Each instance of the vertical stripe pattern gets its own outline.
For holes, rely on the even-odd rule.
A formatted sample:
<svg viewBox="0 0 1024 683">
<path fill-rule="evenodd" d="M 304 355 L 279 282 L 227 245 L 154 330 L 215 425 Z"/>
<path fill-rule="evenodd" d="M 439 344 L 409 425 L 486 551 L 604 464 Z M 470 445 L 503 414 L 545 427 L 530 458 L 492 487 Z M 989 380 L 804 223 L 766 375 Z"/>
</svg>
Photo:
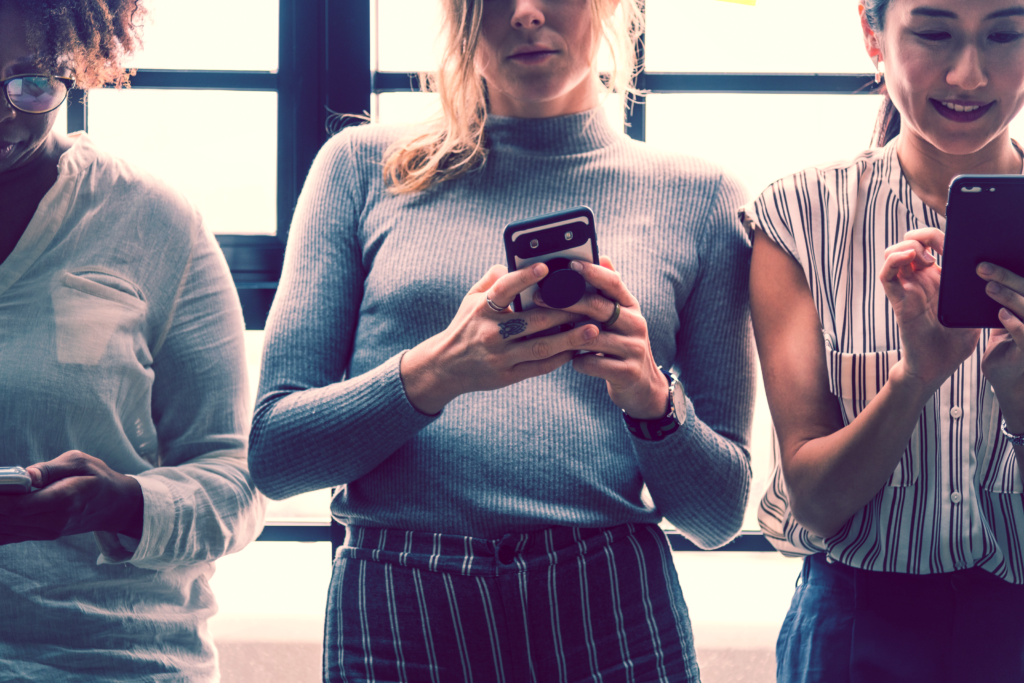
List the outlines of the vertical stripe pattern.
<svg viewBox="0 0 1024 683">
<path fill-rule="evenodd" d="M 787 556 L 826 552 L 831 558 L 861 569 L 919 574 L 944 573 L 978 566 L 1011 583 L 1024 584 L 1024 559 L 1021 554 L 1021 534 L 1024 530 L 1021 477 L 1012 447 L 1000 432 L 1001 413 L 994 393 L 981 372 L 981 359 L 990 334 L 986 329 L 976 350 L 928 401 L 902 457 L 883 489 L 834 536 L 824 539 L 811 534 L 792 517 L 780 464 L 777 438 L 773 450 L 773 475 L 759 507 L 759 522 L 768 539 Z M 749 229 L 760 229 L 802 266 L 821 322 L 830 389 L 837 398 L 846 424 L 852 422 L 882 388 L 902 352 L 895 315 L 878 280 L 886 248 L 902 240 L 907 231 L 928 227 L 944 229 L 946 220 L 915 196 L 900 167 L 894 142 L 884 148 L 869 150 L 850 161 L 806 170 L 776 182 L 739 213 Z"/>
<path fill-rule="evenodd" d="M 529 683 L 544 681 L 627 683 L 638 681 L 678 682 L 699 680 L 687 613 L 663 532 L 654 525 L 624 525 L 607 529 L 556 528 L 489 539 L 367 528 L 349 528 L 348 539 L 336 557 L 326 620 L 324 680 L 328 681 L 399 681 Z"/>
</svg>

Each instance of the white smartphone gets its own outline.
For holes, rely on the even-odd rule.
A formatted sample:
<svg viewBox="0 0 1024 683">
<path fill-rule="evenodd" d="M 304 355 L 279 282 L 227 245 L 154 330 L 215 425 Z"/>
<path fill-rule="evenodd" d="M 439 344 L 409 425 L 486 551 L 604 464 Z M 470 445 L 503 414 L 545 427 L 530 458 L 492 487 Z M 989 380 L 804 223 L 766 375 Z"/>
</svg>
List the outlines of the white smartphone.
<svg viewBox="0 0 1024 683">
<path fill-rule="evenodd" d="M 32 485 L 30 476 L 24 468 L 17 466 L 9 466 L 5 467 L 0 467 L 0 495 L 19 494 L 29 493 L 32 489 Z"/>
</svg>

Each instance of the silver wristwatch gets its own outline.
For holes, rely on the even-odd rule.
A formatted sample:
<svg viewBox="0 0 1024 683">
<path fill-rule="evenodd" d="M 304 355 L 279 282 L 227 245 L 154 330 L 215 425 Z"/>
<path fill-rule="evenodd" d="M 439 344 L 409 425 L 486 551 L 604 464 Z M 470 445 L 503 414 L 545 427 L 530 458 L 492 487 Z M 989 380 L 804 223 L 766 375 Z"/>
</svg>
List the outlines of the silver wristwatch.
<svg viewBox="0 0 1024 683">
<path fill-rule="evenodd" d="M 1001 432 L 1014 446 L 1024 446 L 1024 434 L 1013 434 L 1008 431 L 1005 419 L 1003 419 L 1001 425 Z"/>
</svg>

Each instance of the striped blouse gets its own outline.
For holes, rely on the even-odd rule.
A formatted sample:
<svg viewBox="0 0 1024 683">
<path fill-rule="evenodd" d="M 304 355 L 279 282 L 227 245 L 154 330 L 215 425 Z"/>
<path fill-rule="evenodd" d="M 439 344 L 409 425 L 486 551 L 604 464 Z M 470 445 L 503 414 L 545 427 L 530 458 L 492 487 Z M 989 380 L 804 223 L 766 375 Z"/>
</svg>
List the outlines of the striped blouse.
<svg viewBox="0 0 1024 683">
<path fill-rule="evenodd" d="M 786 556 L 826 552 L 830 560 L 869 570 L 927 574 L 979 567 L 1015 584 L 1024 584 L 1024 490 L 1013 449 L 1000 431 L 1001 414 L 995 394 L 981 372 L 981 358 L 990 333 L 986 329 L 976 350 L 927 402 L 902 457 L 885 486 L 834 535 L 823 539 L 802 527 L 792 516 L 779 458 L 780 447 L 776 436 L 772 454 L 773 473 L 760 505 L 758 522 L 769 541 Z M 945 219 L 916 197 L 900 167 L 894 142 L 885 147 L 864 152 L 850 161 L 810 168 L 771 184 L 756 200 L 741 210 L 741 218 L 750 230 L 759 229 L 799 262 L 805 273 L 821 323 L 831 391 L 840 401 L 844 422 L 848 425 L 878 393 L 901 354 L 896 318 L 878 278 L 887 246 L 900 242 L 907 231 L 925 227 L 944 229 Z"/>
</svg>

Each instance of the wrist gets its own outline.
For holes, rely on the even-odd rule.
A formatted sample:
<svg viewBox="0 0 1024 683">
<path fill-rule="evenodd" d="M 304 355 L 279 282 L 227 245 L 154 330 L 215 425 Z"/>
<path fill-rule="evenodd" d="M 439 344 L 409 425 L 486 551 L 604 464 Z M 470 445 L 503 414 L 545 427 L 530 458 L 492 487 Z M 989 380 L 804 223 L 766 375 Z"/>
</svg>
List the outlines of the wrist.
<svg viewBox="0 0 1024 683">
<path fill-rule="evenodd" d="M 661 419 L 667 416 L 671 409 L 670 394 L 670 385 L 665 376 L 659 371 L 652 389 L 647 394 L 647 400 L 640 404 L 622 409 L 628 416 L 637 420 L 654 420 Z"/>
<path fill-rule="evenodd" d="M 670 373 L 659 368 L 659 372 L 666 380 L 668 390 L 667 409 L 662 414 L 650 419 L 639 419 L 632 416 L 623 409 L 622 414 L 627 430 L 640 440 L 659 441 L 674 433 L 681 427 L 686 416 L 685 398 L 681 384 L 675 376 Z"/>
<path fill-rule="evenodd" d="M 886 383 L 892 393 L 899 397 L 900 401 L 923 408 L 925 404 L 941 386 L 945 378 L 938 381 L 930 381 L 912 372 L 907 366 L 905 359 L 900 359 L 890 370 L 889 378 Z"/>
<path fill-rule="evenodd" d="M 406 396 L 415 409 L 426 415 L 435 415 L 441 412 L 446 405 L 459 394 L 444 391 L 444 387 L 453 385 L 439 377 L 438 368 L 439 364 L 435 361 L 429 347 L 430 339 L 403 353 L 399 365 L 399 373 Z"/>
<path fill-rule="evenodd" d="M 144 497 L 141 486 L 135 478 L 122 474 L 123 480 L 123 514 L 119 516 L 119 527 L 111 531 L 137 539 L 141 539 L 144 525 Z"/>
<path fill-rule="evenodd" d="M 1024 434 L 1024 416 L 1019 412 L 1007 411 L 1003 410 L 1003 424 L 1006 432 L 1012 435 L 1017 436 Z"/>
</svg>

